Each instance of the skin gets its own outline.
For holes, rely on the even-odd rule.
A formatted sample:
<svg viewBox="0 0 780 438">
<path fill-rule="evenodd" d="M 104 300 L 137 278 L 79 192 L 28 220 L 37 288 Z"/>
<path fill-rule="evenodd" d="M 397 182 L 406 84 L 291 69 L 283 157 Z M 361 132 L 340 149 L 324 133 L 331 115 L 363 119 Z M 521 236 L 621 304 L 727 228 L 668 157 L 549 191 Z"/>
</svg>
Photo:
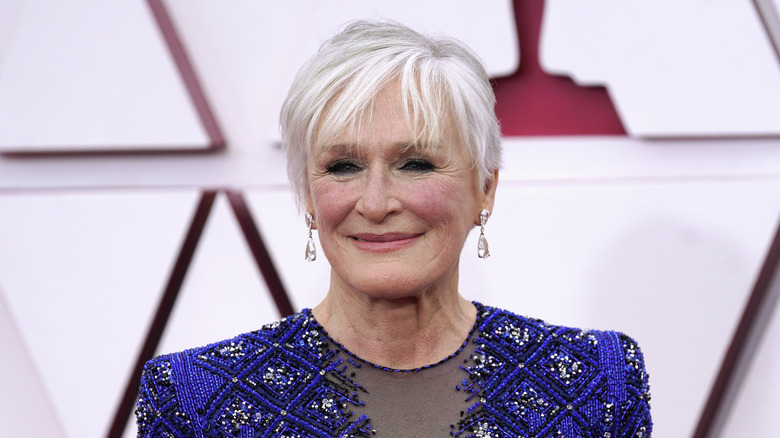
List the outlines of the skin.
<svg viewBox="0 0 780 438">
<path fill-rule="evenodd" d="M 355 354 L 375 364 L 398 369 L 412 369 L 438 362 L 459 349 L 476 320 L 476 308 L 458 292 L 458 269 L 460 253 L 469 231 L 479 223 L 479 212 L 485 208 L 492 211 L 498 177 L 497 171 L 490 175 L 486 184 L 478 180 L 464 149 L 449 137 L 429 151 L 411 146 L 414 139 L 402 115 L 394 83 L 378 94 L 369 124 L 360 136 L 347 132 L 329 144 L 314 148 L 308 164 L 307 210 L 313 214 L 322 248 L 331 264 L 331 280 L 327 296 L 313 311 L 314 316 L 333 338 Z"/>
</svg>

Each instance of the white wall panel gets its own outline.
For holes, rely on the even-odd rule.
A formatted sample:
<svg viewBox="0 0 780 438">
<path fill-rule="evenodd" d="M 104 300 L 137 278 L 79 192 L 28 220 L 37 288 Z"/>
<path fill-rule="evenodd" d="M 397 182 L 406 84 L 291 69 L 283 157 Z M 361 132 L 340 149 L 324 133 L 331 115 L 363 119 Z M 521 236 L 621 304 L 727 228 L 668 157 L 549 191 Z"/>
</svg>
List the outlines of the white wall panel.
<svg viewBox="0 0 780 438">
<path fill-rule="evenodd" d="M 18 22 L 18 18 L 22 10 L 23 0 L 5 0 L 0 8 L 0 66 L 2 65 L 3 59 L 13 35 L 15 29 Z"/>
<path fill-rule="evenodd" d="M 65 438 L 64 432 L 35 366 L 30 357 L 3 297 L 2 287 L 0 287 L 0 348 L 3 352 L 3 366 L 0 376 L 0 422 L 3 426 L 3 435 L 15 437 L 32 437 Z"/>
<path fill-rule="evenodd" d="M 207 148 L 209 141 L 180 75 L 146 2 L 141 0 L 102 1 L 86 0 L 67 2 L 52 0 L 28 0 L 23 5 L 0 65 L 0 150 L 16 152 L 89 150 Z"/>
<path fill-rule="evenodd" d="M 224 195 L 219 195 L 216 199 L 184 282 L 158 348 L 158 353 L 167 353 L 205 345 L 258 329 L 266 323 L 278 320 L 280 316 L 257 267 L 235 217 Z"/>
<path fill-rule="evenodd" d="M 627 137 L 514 137 L 504 138 L 505 167 L 502 171 L 503 179 L 536 182 L 540 181 L 577 182 L 623 180 L 646 180 L 659 178 L 672 182 L 682 182 L 691 178 L 727 178 L 780 176 L 780 141 L 773 139 L 751 139 L 671 140 L 640 140 Z"/>
<path fill-rule="evenodd" d="M 136 360 L 137 355 L 194 209 L 196 192 L 190 191 L 161 191 L 151 192 L 102 192 L 86 193 L 4 194 L 0 197 L 0 280 L 8 307 L 30 359 L 67 437 L 98 437 L 106 432 Z"/>
<path fill-rule="evenodd" d="M 319 42 L 342 24 L 340 20 L 376 15 L 378 9 L 397 19 L 417 15 L 415 20 L 426 28 L 461 37 L 476 45 L 481 56 L 493 64 L 496 74 L 516 62 L 517 45 L 509 1 L 479 4 L 463 1 L 454 6 L 449 2 L 434 2 L 421 9 L 419 4 L 406 1 L 398 4 L 385 2 L 351 3 L 337 7 L 335 2 L 215 2 L 202 1 L 166 1 L 169 9 L 228 141 L 228 149 L 218 155 L 129 157 L 70 157 L 66 160 L 48 157 L 29 159 L 0 156 L 0 187 L 24 187 L 181 186 L 242 186 L 264 184 L 286 184 L 284 159 L 274 146 L 278 141 L 278 111 L 292 77 L 304 59 L 312 55 Z M 167 88 L 148 99 L 143 92 L 121 101 L 130 110 L 145 114 L 180 101 L 173 88 Z M 170 110 L 165 116 L 155 119 L 169 128 L 178 126 L 176 117 L 184 117 L 186 111 Z M 90 111 L 69 106 L 67 114 L 93 120 Z M 156 135 L 156 128 L 139 128 L 140 132 L 119 139 L 130 143 L 134 135 Z M 160 48 L 147 49 L 142 40 L 133 49 L 146 56 Z M 91 135 L 92 129 L 81 129 L 79 124 L 72 124 L 73 135 Z M 479 17 L 479 26 L 457 24 Z M 45 105 L 50 97 L 44 95 L 31 100 Z M 411 3 L 416 5 L 413 13 L 403 12 Z M 23 123 L 34 123 L 37 117 L 28 116 Z M 121 7 L 104 5 L 100 9 Z M 435 7 L 448 4 L 438 12 Z M 46 41 L 33 41 L 42 46 Z M 46 106 L 46 112 L 56 107 Z M 132 69 L 123 74 L 134 74 Z"/>
<path fill-rule="evenodd" d="M 780 306 L 775 305 L 774 314 L 760 344 L 758 351 L 747 372 L 744 383 L 735 400 L 732 412 L 728 419 L 722 432 L 722 438 L 761 437 L 774 436 L 777 432 L 777 408 L 780 404 L 780 350 Z"/>
<path fill-rule="evenodd" d="M 585 2 L 566 0 L 547 0 L 543 26 L 540 53 L 544 67 L 549 72 L 569 75 L 582 84 L 606 84 L 627 131 L 632 135 L 659 137 L 738 135 L 779 135 L 780 128 L 780 62 L 752 1 L 671 0 L 639 1 L 602 0 Z"/>
</svg>

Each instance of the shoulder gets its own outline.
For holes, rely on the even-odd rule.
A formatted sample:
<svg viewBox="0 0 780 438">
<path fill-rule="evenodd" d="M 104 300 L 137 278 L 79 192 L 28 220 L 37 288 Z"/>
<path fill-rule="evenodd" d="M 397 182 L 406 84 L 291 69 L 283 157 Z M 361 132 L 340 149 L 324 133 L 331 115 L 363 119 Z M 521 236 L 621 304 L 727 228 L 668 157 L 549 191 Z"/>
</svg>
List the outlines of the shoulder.
<svg viewBox="0 0 780 438">
<path fill-rule="evenodd" d="M 242 334 L 203 346 L 158 356 L 150 360 L 145 364 L 143 372 L 145 377 L 163 377 L 171 373 L 171 370 L 181 371 L 193 365 L 207 369 L 218 369 L 238 371 L 248 360 L 272 348 L 294 348 L 292 338 L 303 338 L 301 331 L 306 331 L 312 321 L 310 314 L 304 311 L 263 326 L 258 330 Z"/>
<path fill-rule="evenodd" d="M 483 342 L 499 348 L 507 348 L 513 351 L 520 352 L 542 348 L 572 349 L 582 355 L 598 357 L 599 344 L 610 338 L 610 332 L 604 332 L 551 324 L 539 319 L 518 315 L 510 311 L 487 306 L 479 305 L 479 328 Z"/>
<path fill-rule="evenodd" d="M 192 433 L 193 428 L 197 428 L 198 412 L 206 411 L 218 392 L 231 391 L 234 386 L 239 391 L 243 386 L 256 384 L 257 379 L 252 376 L 266 364 L 290 354 L 295 354 L 308 359 L 300 362 L 311 364 L 315 368 L 324 341 L 314 328 L 315 322 L 307 310 L 263 326 L 258 330 L 206 345 L 156 357 L 148 361 L 143 368 L 136 412 L 139 437 L 163 436 L 174 431 Z M 238 376 L 244 376 L 244 381 L 239 381 Z"/>
<path fill-rule="evenodd" d="M 178 363 L 195 361 L 206 362 L 220 361 L 220 366 L 231 366 L 240 365 L 247 356 L 257 355 L 270 347 L 275 348 L 293 347 L 290 339 L 302 337 L 304 332 L 311 329 L 312 324 L 316 324 L 307 309 L 298 313 L 264 325 L 258 330 L 241 334 L 234 337 L 198 347 L 159 356 L 149 361 L 147 366 L 160 362 L 174 362 Z"/>
<path fill-rule="evenodd" d="M 648 436 L 652 427 L 649 409 L 650 396 L 648 378 L 642 353 L 637 342 L 621 332 L 592 330 L 549 324 L 541 320 L 518 315 L 506 310 L 479 305 L 479 322 L 478 351 L 485 356 L 484 363 L 493 362 L 496 369 L 523 368 L 524 381 L 538 382 L 537 389 L 555 393 L 573 409 L 589 400 L 602 406 L 604 418 L 615 418 L 622 429 L 616 436 Z M 623 435 L 629 431 L 636 434 Z"/>
<path fill-rule="evenodd" d="M 602 331 L 550 324 L 542 320 L 518 315 L 510 311 L 479 304 L 479 326 L 482 342 L 488 342 L 498 347 L 519 351 L 542 348 L 568 352 L 575 356 L 620 366 L 626 365 L 636 370 L 643 367 L 643 357 L 637 342 L 629 336 L 617 331 Z"/>
</svg>

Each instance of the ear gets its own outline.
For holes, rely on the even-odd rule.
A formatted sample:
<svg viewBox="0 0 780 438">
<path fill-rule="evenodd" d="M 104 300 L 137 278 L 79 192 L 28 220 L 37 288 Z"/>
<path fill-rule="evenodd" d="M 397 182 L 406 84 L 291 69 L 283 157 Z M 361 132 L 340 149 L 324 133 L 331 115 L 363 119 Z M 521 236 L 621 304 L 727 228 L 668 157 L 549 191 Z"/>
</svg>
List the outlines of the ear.
<svg viewBox="0 0 780 438">
<path fill-rule="evenodd" d="M 482 187 L 483 190 L 480 196 L 480 211 L 487 208 L 492 215 L 495 198 L 496 189 L 499 178 L 499 170 L 495 170 L 489 174 L 485 180 Z M 479 215 L 479 210 L 476 214 L 475 224 L 480 226 Z"/>
</svg>

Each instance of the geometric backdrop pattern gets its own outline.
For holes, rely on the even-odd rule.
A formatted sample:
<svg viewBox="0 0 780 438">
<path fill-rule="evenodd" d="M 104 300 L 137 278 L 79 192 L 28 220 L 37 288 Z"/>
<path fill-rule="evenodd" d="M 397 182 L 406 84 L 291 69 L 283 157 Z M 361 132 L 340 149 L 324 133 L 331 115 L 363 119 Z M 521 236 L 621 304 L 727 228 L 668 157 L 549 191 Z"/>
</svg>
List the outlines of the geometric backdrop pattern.
<svg viewBox="0 0 780 438">
<path fill-rule="evenodd" d="M 133 437 L 135 425 L 131 417 L 140 364 L 148 357 L 230 337 L 319 302 L 329 278 L 326 262 L 304 262 L 305 226 L 287 188 L 275 117 L 292 74 L 319 42 L 348 19 L 383 15 L 424 30 L 456 35 L 476 49 L 494 75 L 506 155 L 495 211 L 486 230 L 493 256 L 487 262 L 475 258 L 476 236 L 470 236 L 461 259 L 461 290 L 466 297 L 558 324 L 625 331 L 642 345 L 652 383 L 654 427 L 657 437 L 772 436 L 780 389 L 778 338 L 777 234 L 780 211 L 780 119 L 775 118 L 780 72 L 775 29 L 777 1 L 728 3 L 688 0 L 671 3 L 639 2 L 632 11 L 611 0 L 592 1 L 587 10 L 560 0 L 502 1 L 476 6 L 470 2 L 305 2 L 305 6 L 284 3 L 128 0 L 93 8 L 85 0 L 72 8 L 11 0 L 0 7 L 0 94 L 26 96 L 23 100 L 0 98 L 0 146 L 10 154 L 0 155 L 0 346 L 9 354 L 0 371 L 0 419 L 8 436 L 83 437 Z M 143 63 L 102 66 L 118 73 L 85 81 L 76 64 L 47 77 L 80 87 L 85 102 L 126 110 L 130 121 L 152 115 L 153 124 L 131 123 L 132 136 L 95 120 L 74 98 L 53 103 L 24 54 L 47 57 L 46 41 L 57 41 L 57 56 L 97 54 L 125 28 L 121 46 Z M 86 31 L 68 50 L 67 22 L 99 25 L 108 10 L 126 11 L 124 23 L 102 41 Z M 129 93 L 124 100 L 99 101 L 139 67 L 157 85 L 153 94 Z M 47 113 L 35 111 L 58 111 L 75 122 L 44 132 Z M 183 154 L 172 148 L 207 150 L 221 135 L 225 149 Z M 115 154 L 118 144 L 126 152 L 146 145 L 166 152 Z M 39 144 L 58 154 L 41 154 L 21 147 Z M 657 33 L 658 23 L 667 23 L 667 32 Z"/>
</svg>

